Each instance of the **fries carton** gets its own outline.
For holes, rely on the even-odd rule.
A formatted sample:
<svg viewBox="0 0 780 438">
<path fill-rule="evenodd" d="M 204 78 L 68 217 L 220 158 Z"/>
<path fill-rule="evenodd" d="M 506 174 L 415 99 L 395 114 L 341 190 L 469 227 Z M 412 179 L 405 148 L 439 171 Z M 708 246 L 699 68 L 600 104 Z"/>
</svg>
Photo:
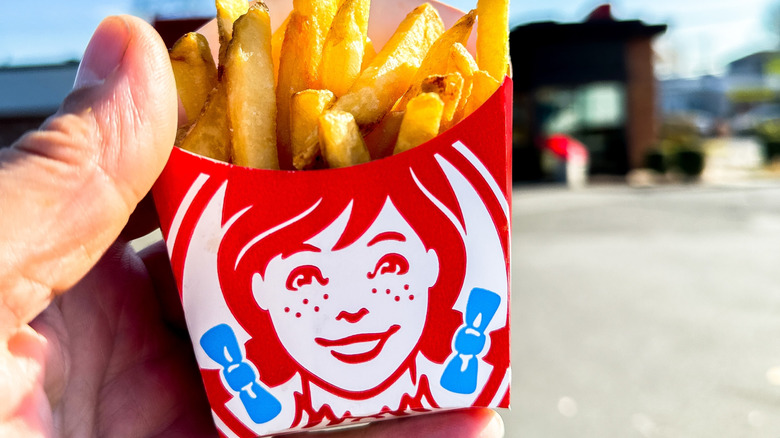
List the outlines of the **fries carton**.
<svg viewBox="0 0 780 438">
<path fill-rule="evenodd" d="M 510 386 L 509 307 L 511 183 L 511 79 L 507 78 L 496 93 L 470 116 L 432 140 L 407 152 L 353 167 L 296 172 L 249 169 L 207 159 L 176 148 L 153 191 L 196 355 L 217 426 L 223 436 L 249 437 L 336 426 L 463 407 L 508 407 Z M 393 26 L 409 8 L 408 2 L 374 2 L 385 10 L 371 13 Z M 380 43 L 383 22 L 371 39 Z M 439 11 L 448 21 L 446 6 Z"/>
</svg>

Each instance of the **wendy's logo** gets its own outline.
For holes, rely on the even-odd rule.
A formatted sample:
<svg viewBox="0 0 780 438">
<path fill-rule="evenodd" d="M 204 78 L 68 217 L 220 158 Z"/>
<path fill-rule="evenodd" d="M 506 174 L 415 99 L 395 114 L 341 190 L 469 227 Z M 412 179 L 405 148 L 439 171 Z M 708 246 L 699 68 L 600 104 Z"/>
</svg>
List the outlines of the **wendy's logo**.
<svg viewBox="0 0 780 438">
<path fill-rule="evenodd" d="M 222 430 L 245 430 L 246 436 L 440 408 L 505 405 L 509 388 L 508 319 L 509 189 L 496 182 L 490 169 L 462 142 L 427 150 L 422 148 L 380 162 L 333 171 L 289 173 L 260 172 L 214 164 L 214 173 L 196 174 L 182 196 L 166 236 L 180 285 L 190 333 L 200 347 L 196 351 L 218 427 Z"/>
</svg>

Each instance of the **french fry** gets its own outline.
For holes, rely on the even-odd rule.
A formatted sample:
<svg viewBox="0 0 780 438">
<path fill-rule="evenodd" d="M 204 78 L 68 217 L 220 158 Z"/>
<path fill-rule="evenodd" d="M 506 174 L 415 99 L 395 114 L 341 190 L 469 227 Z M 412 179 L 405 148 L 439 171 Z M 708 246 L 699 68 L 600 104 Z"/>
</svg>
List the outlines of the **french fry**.
<svg viewBox="0 0 780 438">
<path fill-rule="evenodd" d="M 361 73 L 373 60 L 377 54 L 373 43 L 369 37 L 366 37 L 364 44 L 364 50 L 363 59 L 361 65 Z"/>
<path fill-rule="evenodd" d="M 438 94 L 434 93 L 423 93 L 411 99 L 407 105 L 403 119 L 401 123 L 399 134 L 393 153 L 397 154 L 413 148 L 437 136 L 439 132 L 441 118 L 444 108 L 444 104 Z"/>
<path fill-rule="evenodd" d="M 285 33 L 290 19 L 290 14 L 284 21 L 274 32 L 272 36 L 272 57 L 274 65 L 275 83 L 278 78 L 279 63 L 281 54 L 281 50 L 283 42 L 285 37 Z"/>
<path fill-rule="evenodd" d="M 276 147 L 276 109 L 271 48 L 271 31 L 268 10 L 264 3 L 260 2 L 252 6 L 249 11 L 235 22 L 232 39 L 227 50 L 224 74 L 228 106 L 228 118 L 232 132 L 232 157 L 235 164 L 243 166 L 267 169 L 278 169 L 279 165 Z"/>
<path fill-rule="evenodd" d="M 181 140 L 176 142 L 178 146 L 194 153 L 222 161 L 229 162 L 231 157 L 230 135 L 227 114 L 227 101 L 223 82 L 219 83 L 209 95 L 200 116 L 194 122 Z"/>
<path fill-rule="evenodd" d="M 457 107 L 453 120 L 458 121 L 463 119 L 465 106 L 472 91 L 473 73 L 479 69 L 476 62 L 466 48 L 461 43 L 455 43 L 451 48 L 447 62 L 446 73 L 460 73 L 463 78 L 464 82 L 460 100 Z"/>
<path fill-rule="evenodd" d="M 394 109 L 398 111 L 404 110 L 408 101 L 420 93 L 420 85 L 423 80 L 431 75 L 445 74 L 450 50 L 453 44 L 458 43 L 465 44 L 469 38 L 476 18 L 476 11 L 472 10 L 459 19 L 454 25 L 443 33 L 433 44 L 428 51 L 420 66 L 411 82 L 411 86 L 397 104 Z"/>
<path fill-rule="evenodd" d="M 294 168 L 300 170 L 308 168 L 312 166 L 317 155 L 320 151 L 318 131 L 319 117 L 335 100 L 334 94 L 327 90 L 304 90 L 293 95 L 291 102 L 291 140 Z"/>
<path fill-rule="evenodd" d="M 218 59 L 220 67 L 225 64 L 227 47 L 232 37 L 234 22 L 248 11 L 249 7 L 247 0 L 215 0 L 217 15 L 218 34 L 220 45 Z"/>
<path fill-rule="evenodd" d="M 432 75 L 422 81 L 421 88 L 422 93 L 427 93 L 432 92 L 438 94 L 444 105 L 441 121 L 440 131 L 442 132 L 452 126 L 454 117 L 461 97 L 464 83 L 463 77 L 457 72 L 441 75 Z"/>
<path fill-rule="evenodd" d="M 477 8 L 464 15 L 446 31 L 436 8 L 425 2 L 407 15 L 378 54 L 367 34 L 370 0 L 293 0 L 293 10 L 275 32 L 271 32 L 269 12 L 263 1 L 215 0 L 220 48 L 216 66 L 204 37 L 193 33 L 181 38 L 170 52 L 178 89 L 188 122 L 177 132 L 177 144 L 190 151 L 242 166 L 271 169 L 307 169 L 353 165 L 408 150 L 443 132 L 477 109 L 496 91 L 508 69 L 508 0 L 478 0 Z M 464 48 L 477 21 L 477 60 Z"/>
<path fill-rule="evenodd" d="M 364 137 L 369 152 L 372 159 L 375 160 L 391 156 L 397 140 L 402 120 L 404 116 L 404 112 L 391 111 L 375 126 L 373 130 Z"/>
<path fill-rule="evenodd" d="M 471 93 L 464 109 L 464 116 L 468 116 L 478 108 L 497 90 L 500 85 L 498 81 L 485 71 L 479 70 L 474 73 Z"/>
<path fill-rule="evenodd" d="M 477 62 L 481 70 L 485 71 L 500 83 L 508 72 L 509 63 L 508 20 L 509 0 L 477 0 L 477 12 L 478 16 L 476 48 L 477 56 Z"/>
<path fill-rule="evenodd" d="M 346 93 L 360 74 L 364 56 L 365 43 L 367 35 L 370 0 L 344 0 L 332 22 L 331 28 L 324 43 L 320 68 L 321 87 L 330 90 L 338 97 Z"/>
<path fill-rule="evenodd" d="M 462 43 L 456 43 L 451 46 L 447 61 L 446 68 L 446 72 L 448 73 L 457 71 L 458 72 L 465 77 L 474 75 L 472 74 L 480 69 L 471 54 Z"/>
<path fill-rule="evenodd" d="M 337 0 L 293 0 L 293 12 L 290 16 L 281 50 L 276 94 L 277 110 L 277 141 L 280 165 L 282 169 L 292 169 L 292 154 L 290 138 L 290 102 L 293 94 L 306 89 L 319 89 L 319 72 L 324 42 L 338 7 Z"/>
<path fill-rule="evenodd" d="M 430 4 L 426 3 L 415 9 L 405 17 L 389 40 L 359 77 L 348 92 L 336 101 L 334 109 L 348 112 L 354 115 L 356 122 L 362 127 L 375 124 L 386 114 L 397 100 L 408 88 L 414 75 L 430 47 L 443 31 L 443 25 L 438 13 Z"/>
<path fill-rule="evenodd" d="M 329 167 L 338 168 L 351 166 L 368 162 L 371 158 L 358 126 L 353 115 L 344 111 L 328 110 L 319 117 L 319 138 L 322 155 Z"/>
<path fill-rule="evenodd" d="M 217 72 L 215 63 L 211 54 L 208 42 L 203 35 L 193 32 L 184 35 L 175 43 L 169 53 L 171 64 L 175 79 L 177 91 L 183 105 L 187 119 L 187 125 L 191 125 L 195 120 L 202 110 L 210 91 L 217 85 Z"/>
</svg>

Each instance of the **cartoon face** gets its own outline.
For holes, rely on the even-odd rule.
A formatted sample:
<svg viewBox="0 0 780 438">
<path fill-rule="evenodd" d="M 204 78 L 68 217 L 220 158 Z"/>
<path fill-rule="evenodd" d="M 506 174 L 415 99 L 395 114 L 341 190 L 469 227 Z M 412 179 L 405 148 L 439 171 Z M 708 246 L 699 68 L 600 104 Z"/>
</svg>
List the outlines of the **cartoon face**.
<svg viewBox="0 0 780 438">
<path fill-rule="evenodd" d="M 428 292 L 438 278 L 439 264 L 435 251 L 426 249 L 419 237 L 388 198 L 376 220 L 360 238 L 345 248 L 333 250 L 349 220 L 352 208 L 351 203 L 333 223 L 286 257 L 278 256 L 269 262 L 264 276 L 255 273 L 252 283 L 254 297 L 262 309 L 268 311 L 280 341 L 294 360 L 316 377 L 346 391 L 364 391 L 377 387 L 401 367 L 417 345 L 425 323 L 428 305 Z"/>
</svg>

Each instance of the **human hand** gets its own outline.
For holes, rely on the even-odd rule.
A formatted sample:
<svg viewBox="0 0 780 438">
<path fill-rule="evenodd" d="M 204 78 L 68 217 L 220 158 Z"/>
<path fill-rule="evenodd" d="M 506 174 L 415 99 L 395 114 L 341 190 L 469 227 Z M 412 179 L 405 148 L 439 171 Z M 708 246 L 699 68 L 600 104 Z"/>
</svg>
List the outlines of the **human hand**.
<svg viewBox="0 0 780 438">
<path fill-rule="evenodd" d="M 127 242 L 154 225 L 152 206 L 141 202 L 164 166 L 174 140 L 177 117 L 175 87 L 166 50 L 156 33 L 145 23 L 133 17 L 111 17 L 101 24 L 88 46 L 73 91 L 56 114 L 39 131 L 28 134 L 0 154 L 0 290 L 0 436 L 217 437 L 183 320 L 164 247 L 154 246 L 137 255 Z M 490 410 L 469 410 L 378 423 L 361 429 L 325 435 L 331 438 L 383 437 L 398 436 L 494 437 L 503 434 L 499 416 Z"/>
</svg>

